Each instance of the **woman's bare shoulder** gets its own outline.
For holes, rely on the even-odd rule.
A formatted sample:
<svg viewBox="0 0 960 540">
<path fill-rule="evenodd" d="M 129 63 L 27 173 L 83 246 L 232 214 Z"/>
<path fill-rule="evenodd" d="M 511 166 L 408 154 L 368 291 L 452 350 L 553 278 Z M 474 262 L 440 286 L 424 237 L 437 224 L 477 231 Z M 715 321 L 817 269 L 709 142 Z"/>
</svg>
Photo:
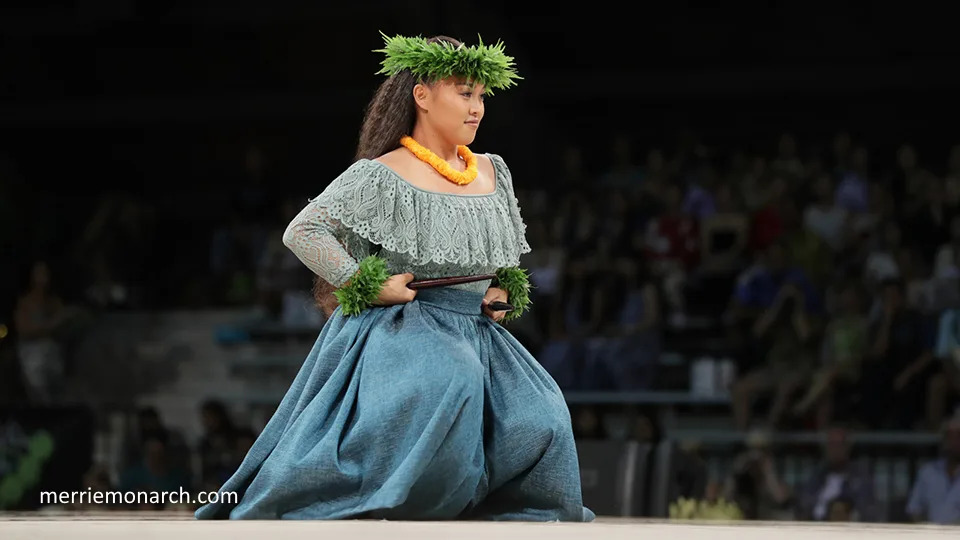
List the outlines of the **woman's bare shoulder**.
<svg viewBox="0 0 960 540">
<path fill-rule="evenodd" d="M 403 168 L 409 165 L 411 155 L 402 148 L 397 148 L 372 160 L 375 161 L 394 169 L 399 168 Z"/>
<path fill-rule="evenodd" d="M 496 174 L 495 167 L 491 158 L 486 154 L 478 154 L 475 154 L 477 158 L 477 165 L 480 173 L 495 182 Z"/>
</svg>

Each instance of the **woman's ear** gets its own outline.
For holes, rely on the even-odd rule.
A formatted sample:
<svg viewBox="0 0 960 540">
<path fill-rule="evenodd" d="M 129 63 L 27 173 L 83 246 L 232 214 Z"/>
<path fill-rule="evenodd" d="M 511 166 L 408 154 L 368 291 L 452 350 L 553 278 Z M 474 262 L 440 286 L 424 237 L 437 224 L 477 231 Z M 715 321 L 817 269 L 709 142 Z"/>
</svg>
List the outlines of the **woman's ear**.
<svg viewBox="0 0 960 540">
<path fill-rule="evenodd" d="M 416 105 L 425 112 L 428 111 L 428 101 L 430 94 L 430 88 L 419 82 L 413 89 L 413 95 Z"/>
</svg>

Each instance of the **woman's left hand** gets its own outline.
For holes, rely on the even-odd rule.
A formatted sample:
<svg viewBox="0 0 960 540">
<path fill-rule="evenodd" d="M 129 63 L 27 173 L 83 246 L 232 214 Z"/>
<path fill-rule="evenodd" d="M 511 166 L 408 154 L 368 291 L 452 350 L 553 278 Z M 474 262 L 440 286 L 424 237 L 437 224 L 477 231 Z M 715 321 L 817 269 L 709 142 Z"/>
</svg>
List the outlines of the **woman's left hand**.
<svg viewBox="0 0 960 540">
<path fill-rule="evenodd" d="M 483 313 L 495 321 L 500 322 L 507 313 L 503 311 L 493 311 L 488 306 L 490 303 L 498 301 L 504 302 L 508 302 L 508 295 L 506 291 L 500 288 L 490 287 L 487 291 L 482 302 L 482 309 Z"/>
</svg>

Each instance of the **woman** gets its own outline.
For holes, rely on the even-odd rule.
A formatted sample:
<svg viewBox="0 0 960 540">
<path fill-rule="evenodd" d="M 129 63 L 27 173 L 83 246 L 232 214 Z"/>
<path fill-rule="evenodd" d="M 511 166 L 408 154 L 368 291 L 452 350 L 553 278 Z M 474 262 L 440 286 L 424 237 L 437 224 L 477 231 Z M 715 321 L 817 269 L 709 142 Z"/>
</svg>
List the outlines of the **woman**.
<svg viewBox="0 0 960 540">
<path fill-rule="evenodd" d="M 197 518 L 270 519 L 377 519 L 422 520 L 457 519 L 590 521 L 595 515 L 582 505 L 578 461 L 567 406 L 555 382 L 498 322 L 518 317 L 527 307 L 526 273 L 514 267 L 529 249 L 509 170 L 498 155 L 473 155 L 468 148 L 484 115 L 483 94 L 515 84 L 511 58 L 504 55 L 500 45 L 467 47 L 449 38 L 386 38 L 384 82 L 371 102 L 362 128 L 357 160 L 289 224 L 283 242 L 321 279 L 335 289 L 336 307 L 281 405 L 221 493 L 239 493 L 239 504 L 229 505 L 229 499 L 199 508 Z M 498 288 L 489 279 L 455 286 L 414 290 L 407 286 L 415 279 L 496 273 Z M 510 302 L 517 308 L 511 312 L 491 310 L 492 301 Z"/>
<path fill-rule="evenodd" d="M 50 268 L 45 261 L 37 261 L 31 266 L 29 289 L 18 299 L 15 311 L 15 322 L 19 335 L 19 352 L 21 369 L 31 400 L 39 404 L 49 404 L 54 402 L 57 396 L 61 392 L 65 368 L 61 347 L 57 337 L 57 332 L 66 320 L 68 312 L 61 299 L 53 288 Z"/>
</svg>

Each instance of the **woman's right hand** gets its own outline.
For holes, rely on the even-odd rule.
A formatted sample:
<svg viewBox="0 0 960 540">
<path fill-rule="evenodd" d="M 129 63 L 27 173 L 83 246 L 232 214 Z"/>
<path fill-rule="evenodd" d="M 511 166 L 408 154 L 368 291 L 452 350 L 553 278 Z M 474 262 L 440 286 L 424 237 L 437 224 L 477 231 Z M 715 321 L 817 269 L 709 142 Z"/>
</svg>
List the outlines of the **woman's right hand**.
<svg viewBox="0 0 960 540">
<path fill-rule="evenodd" d="M 417 291 L 406 286 L 414 279 L 413 273 L 405 273 L 392 276 L 385 281 L 377 300 L 376 305 L 387 306 L 408 303 L 414 299 Z"/>
</svg>

